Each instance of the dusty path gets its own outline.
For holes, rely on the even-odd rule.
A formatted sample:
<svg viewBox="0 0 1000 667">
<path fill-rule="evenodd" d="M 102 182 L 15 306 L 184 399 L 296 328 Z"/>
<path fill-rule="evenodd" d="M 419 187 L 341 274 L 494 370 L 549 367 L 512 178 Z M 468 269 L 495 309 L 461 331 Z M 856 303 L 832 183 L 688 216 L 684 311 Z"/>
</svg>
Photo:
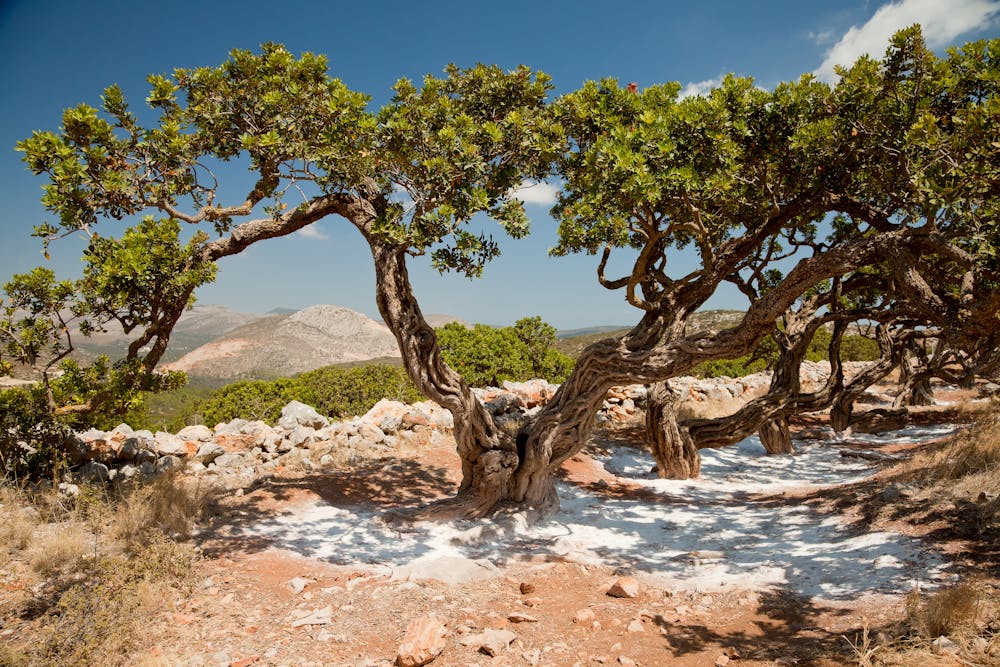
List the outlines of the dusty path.
<svg viewBox="0 0 1000 667">
<path fill-rule="evenodd" d="M 385 509 L 418 504 L 453 492 L 457 478 L 448 442 L 334 474 L 277 477 L 230 500 L 230 508 L 203 537 L 202 583 L 170 620 L 152 632 L 153 654 L 173 665 L 389 665 L 410 620 L 434 614 L 449 626 L 448 646 L 433 665 L 691 665 L 849 665 L 853 653 L 849 644 L 865 622 L 876 628 L 899 614 L 901 599 L 915 581 L 949 580 L 947 556 L 910 537 L 893 532 L 852 529 L 819 498 L 875 472 L 872 462 L 841 457 L 838 443 L 807 443 L 798 455 L 779 461 L 756 455 L 753 444 L 706 454 L 705 478 L 697 482 L 666 482 L 649 478 L 646 454 L 629 445 L 629 433 L 618 433 L 568 463 L 561 484 L 562 510 L 548 522 L 529 528 L 510 518 L 495 532 L 479 524 L 416 525 L 405 532 L 377 520 Z M 471 639 L 490 627 L 511 630 L 517 638 L 499 657 L 485 656 Z M 636 598 L 610 598 L 608 588 L 622 575 L 634 576 L 640 584 Z M 900 437 L 841 443 L 853 448 L 905 447 Z M 914 434 L 919 438 L 939 437 L 941 430 Z M 818 487 L 835 480 L 842 486 Z"/>
</svg>

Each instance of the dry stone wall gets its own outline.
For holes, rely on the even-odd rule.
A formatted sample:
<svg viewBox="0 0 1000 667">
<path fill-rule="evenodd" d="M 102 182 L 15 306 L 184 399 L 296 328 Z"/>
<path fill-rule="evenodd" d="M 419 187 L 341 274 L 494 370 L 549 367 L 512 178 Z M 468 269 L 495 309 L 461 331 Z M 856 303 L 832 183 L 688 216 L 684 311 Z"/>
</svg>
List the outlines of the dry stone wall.
<svg viewBox="0 0 1000 667">
<path fill-rule="evenodd" d="M 429 400 L 410 405 L 383 399 L 362 417 L 332 422 L 308 405 L 294 401 L 285 406 L 276 425 L 239 419 L 209 427 L 204 425 L 187 426 L 176 434 L 133 429 L 124 423 L 109 431 L 90 430 L 72 435 L 68 447 L 70 463 L 74 466 L 74 482 L 102 482 L 152 476 L 174 468 L 182 468 L 189 474 L 212 476 L 229 486 L 249 484 L 254 478 L 284 469 L 318 470 L 336 465 L 361 454 L 388 453 L 400 446 L 443 437 L 454 427 L 451 413 Z M 730 413 L 767 391 L 771 375 L 761 373 L 737 379 L 727 378 L 700 379 L 685 377 L 670 381 L 683 394 L 682 415 L 712 417 Z M 538 412 L 555 394 L 559 387 L 540 379 L 526 382 L 504 382 L 502 387 L 475 389 L 476 395 L 500 423 L 520 421 Z M 612 387 L 597 417 L 598 425 L 640 424 L 646 401 L 646 387 L 639 385 Z M 829 364 L 805 364 L 802 376 L 805 389 L 819 387 L 829 373 Z"/>
</svg>

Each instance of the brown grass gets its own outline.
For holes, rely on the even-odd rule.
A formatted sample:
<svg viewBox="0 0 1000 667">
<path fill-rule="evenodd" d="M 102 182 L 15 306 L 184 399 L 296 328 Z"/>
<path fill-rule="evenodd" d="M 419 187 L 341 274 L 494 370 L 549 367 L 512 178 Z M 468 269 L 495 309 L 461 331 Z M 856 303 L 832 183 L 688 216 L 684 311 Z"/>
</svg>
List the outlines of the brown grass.
<svg viewBox="0 0 1000 667">
<path fill-rule="evenodd" d="M 215 489 L 185 479 L 178 473 L 172 471 L 159 476 L 153 483 L 135 488 L 118 503 L 110 532 L 112 537 L 123 542 L 130 549 L 137 545 L 146 543 L 152 535 L 159 533 L 182 539 L 190 537 L 195 523 L 216 498 Z"/>
<path fill-rule="evenodd" d="M 14 555 L 24 551 L 30 545 L 37 522 L 36 516 L 17 494 L 6 489 L 0 489 L 0 566 L 5 565 Z"/>
<path fill-rule="evenodd" d="M 979 421 L 957 437 L 944 447 L 922 457 L 916 464 L 923 464 L 928 478 L 938 480 L 956 480 L 972 476 L 981 477 L 992 482 L 993 491 L 1000 490 L 1000 411 L 983 416 Z"/>
<path fill-rule="evenodd" d="M 49 577 L 68 570 L 74 570 L 84 556 L 92 550 L 94 543 L 94 537 L 83 523 L 66 523 L 48 527 L 43 535 L 36 539 L 27 553 L 27 559 L 33 571 L 44 577 Z"/>
<path fill-rule="evenodd" d="M 53 667 L 57 665 L 134 665 L 133 654 L 141 645 L 150 619 L 167 610 L 179 592 L 190 588 L 196 552 L 170 538 L 188 535 L 214 494 L 175 475 L 165 475 L 147 485 L 113 492 L 106 487 L 81 487 L 80 497 L 69 499 L 52 490 L 0 489 L 0 557 L 7 557 L 4 566 L 18 580 L 29 584 L 4 603 L 0 616 L 41 620 L 22 626 L 11 642 L 0 644 L 0 665 Z"/>
<path fill-rule="evenodd" d="M 142 645 L 145 626 L 155 614 L 168 609 L 177 592 L 189 584 L 195 559 L 193 551 L 161 537 L 151 541 L 132 557 L 102 557 L 93 562 L 87 571 L 85 580 L 71 587 L 61 595 L 44 642 L 26 649 L 30 664 L 43 666 L 68 665 L 120 665 L 131 664 L 130 654 Z"/>
<path fill-rule="evenodd" d="M 919 591 L 915 591 L 908 596 L 906 608 L 909 625 L 918 636 L 931 640 L 941 636 L 948 636 L 952 638 L 970 636 L 976 633 L 978 624 L 984 612 L 985 595 L 981 587 L 971 583 L 962 583 L 955 586 L 943 589 L 931 594 L 923 594 Z"/>
</svg>

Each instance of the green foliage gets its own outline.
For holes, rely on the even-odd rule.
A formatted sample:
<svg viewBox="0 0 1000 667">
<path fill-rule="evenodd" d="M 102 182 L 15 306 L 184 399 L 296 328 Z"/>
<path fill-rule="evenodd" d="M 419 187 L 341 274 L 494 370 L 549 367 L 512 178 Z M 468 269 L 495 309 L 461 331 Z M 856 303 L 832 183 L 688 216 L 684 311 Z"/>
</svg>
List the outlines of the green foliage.
<svg viewBox="0 0 1000 667">
<path fill-rule="evenodd" d="M 443 360 L 473 386 L 499 386 L 504 380 L 523 381 L 534 378 L 543 378 L 554 383 L 562 383 L 572 369 L 573 359 L 554 349 L 555 329 L 537 317 L 520 319 L 513 327 L 496 328 L 479 324 L 470 329 L 454 321 L 436 330 Z"/>
<path fill-rule="evenodd" d="M 54 364 L 73 348 L 63 313 L 70 313 L 84 336 L 111 324 L 134 336 L 123 361 L 68 369 L 69 380 L 51 394 L 48 410 L 104 411 L 90 420 L 97 424 L 108 415 L 139 410 L 137 394 L 176 385 L 175 379 L 154 374 L 178 317 L 193 301 L 194 289 L 214 279 L 217 259 L 240 252 L 256 241 L 287 234 L 330 214 L 364 209 L 363 220 L 352 220 L 370 241 L 432 256 L 435 267 L 475 276 L 499 252 L 495 241 L 465 228 L 474 215 L 488 213 L 514 238 L 529 231 L 524 208 L 514 193 L 525 178 L 544 178 L 562 138 L 547 109 L 548 77 L 521 66 L 512 71 L 482 64 L 468 69 L 448 66 L 443 77 L 427 76 L 419 86 L 400 79 L 390 102 L 378 112 L 369 111 L 369 98 L 328 75 L 326 58 L 306 52 L 297 57 L 279 44 L 265 43 L 258 53 L 234 49 L 223 64 L 150 76 L 146 103 L 159 115 L 150 127 L 142 125 L 118 85 L 105 89 L 99 109 L 84 104 L 65 110 L 58 131 L 38 131 L 16 145 L 30 171 L 46 177 L 42 202 L 55 219 L 34 229 L 44 244 L 81 231 L 89 238 L 82 281 L 61 284 L 45 269 L 20 278 L 15 295 L 37 305 L 27 319 L 23 302 L 12 304 L 0 326 L 0 370 L 10 369 L 6 357 L 16 353 L 16 362 Z M 232 401 L 248 406 L 247 417 L 268 415 L 287 393 L 286 388 L 251 385 L 232 390 Z M 210 166 L 218 161 L 241 163 L 255 175 L 253 185 L 243 194 L 222 186 Z M 333 412 L 358 410 L 366 395 L 334 400 L 328 392 L 320 397 Z M 139 217 L 118 239 L 100 231 L 102 222 Z M 377 385 L 385 378 L 352 378 L 344 382 Z M 413 203 L 407 210 L 393 196 L 403 190 Z"/>
<path fill-rule="evenodd" d="M 48 411 L 44 394 L 37 387 L 33 389 L 16 388 L 0 391 L 0 478 L 14 479 L 50 477 L 64 467 L 64 443 L 70 429 L 58 421 Z"/>
<path fill-rule="evenodd" d="M 0 372 L 9 371 L 13 364 L 32 366 L 65 356 L 71 347 L 67 337 L 67 324 L 72 315 L 69 311 L 74 293 L 74 285 L 69 281 L 58 281 L 54 273 L 49 268 L 39 267 L 26 274 L 16 274 L 3 287 L 6 297 L 0 303 Z"/>
<path fill-rule="evenodd" d="M 693 376 L 701 378 L 729 377 L 736 378 L 767 370 L 768 366 L 767 361 L 753 355 L 746 355 L 737 359 L 730 360 L 722 359 L 707 361 L 700 364 L 691 372 Z"/>
<path fill-rule="evenodd" d="M 485 213 L 498 222 L 505 232 L 516 239 L 528 234 L 528 220 L 522 203 L 512 194 L 525 178 L 543 178 L 562 139 L 546 108 L 544 99 L 551 88 L 548 77 L 522 66 L 508 73 L 495 66 L 481 65 L 465 70 L 449 65 L 444 78 L 425 77 L 420 88 L 404 78 L 396 83 L 394 99 L 378 114 L 380 152 L 386 172 L 417 205 L 411 221 L 403 220 L 401 206 L 380 221 L 379 230 L 383 237 L 421 251 L 436 245 L 430 256 L 438 270 L 453 270 L 471 276 L 479 276 L 485 264 L 500 253 L 497 244 L 487 235 L 474 235 L 460 227 L 478 213 Z"/>
<path fill-rule="evenodd" d="M 372 364 L 348 369 L 333 367 L 328 367 L 300 374 L 297 380 L 308 400 L 302 400 L 313 406 L 322 414 L 339 418 L 363 414 L 384 398 L 412 404 L 423 399 L 402 368 L 381 364 Z"/>
<path fill-rule="evenodd" d="M 193 305 L 193 290 L 213 281 L 216 274 L 216 264 L 206 261 L 199 253 L 199 245 L 204 239 L 204 235 L 196 235 L 185 244 L 180 241 L 181 227 L 177 220 L 147 218 L 124 232 L 120 239 L 94 236 L 82 256 L 85 262 L 84 277 L 78 288 L 86 307 L 85 312 L 93 313 L 97 321 L 85 321 L 82 330 L 98 328 L 105 322 L 115 319 L 126 333 L 156 319 L 157 312 L 167 307 L 184 308 Z"/>
<path fill-rule="evenodd" d="M 280 416 L 280 411 L 289 401 L 302 399 L 302 387 L 293 379 L 285 378 L 272 381 L 240 381 L 226 386 L 217 391 L 201 405 L 199 410 L 206 424 L 211 425 L 239 418 L 275 423 Z"/>
<path fill-rule="evenodd" d="M 216 391 L 196 408 L 206 424 L 226 422 L 236 418 L 257 419 L 274 424 L 280 417 L 281 409 L 290 401 L 295 400 L 311 405 L 322 414 L 336 418 L 341 418 L 364 414 L 383 398 L 409 403 L 423 399 L 401 368 L 387 365 L 371 364 L 347 369 L 332 366 L 304 373 L 296 377 L 267 381 L 241 381 L 226 386 Z"/>
<path fill-rule="evenodd" d="M 208 382 L 195 380 L 173 390 L 155 393 L 144 393 L 136 404 L 131 407 L 122 420 L 137 430 L 164 431 L 175 433 L 186 426 L 205 423 L 200 412 L 200 405 L 209 398 L 213 392 L 224 383 L 218 382 Z"/>
</svg>

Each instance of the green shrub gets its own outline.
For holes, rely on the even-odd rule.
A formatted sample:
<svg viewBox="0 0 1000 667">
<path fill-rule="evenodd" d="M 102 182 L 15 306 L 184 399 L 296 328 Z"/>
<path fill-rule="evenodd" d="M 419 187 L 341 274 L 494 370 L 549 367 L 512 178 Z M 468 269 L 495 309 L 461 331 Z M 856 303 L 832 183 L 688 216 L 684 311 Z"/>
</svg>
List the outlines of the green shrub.
<svg viewBox="0 0 1000 667">
<path fill-rule="evenodd" d="M 418 402 L 423 398 L 402 368 L 381 364 L 373 364 L 348 369 L 328 367 L 304 373 L 297 378 L 303 398 L 297 399 L 314 407 L 322 414 L 339 418 L 363 414 L 372 408 L 379 400 L 388 399 L 408 403 Z"/>
<path fill-rule="evenodd" d="M 540 377 L 554 383 L 563 383 L 573 366 L 573 359 L 555 349 L 555 329 L 537 317 L 520 319 L 511 327 L 497 328 L 479 324 L 470 329 L 459 323 L 450 323 L 436 330 L 443 360 L 464 378 L 472 386 L 499 386 L 504 380 L 523 381 Z"/>
<path fill-rule="evenodd" d="M 772 368 L 778 359 L 778 349 L 772 338 L 768 337 L 760 342 L 753 353 L 734 359 L 724 359 L 708 361 L 698 365 L 692 372 L 695 377 L 708 378 L 725 376 L 732 377 L 741 377 Z M 845 335 L 842 341 L 840 357 L 842 361 L 872 361 L 879 358 L 880 352 L 876 341 L 863 335 Z M 827 361 L 829 357 L 828 351 L 831 338 L 831 331 L 822 328 L 817 331 L 808 347 L 805 359 L 811 362 Z"/>
<path fill-rule="evenodd" d="M 409 403 L 418 401 L 422 398 L 402 368 L 381 364 L 372 364 L 348 369 L 331 366 L 304 373 L 296 377 L 267 381 L 241 381 L 222 387 L 196 408 L 206 424 L 226 422 L 236 418 L 257 419 L 274 424 L 280 417 L 281 409 L 291 401 L 296 400 L 314 407 L 322 414 L 336 418 L 348 417 L 363 414 L 383 398 Z"/>
<path fill-rule="evenodd" d="M 16 388 L 0 391 L 0 477 L 17 479 L 46 477 L 51 476 L 64 466 L 65 441 L 69 431 L 68 427 L 56 420 L 49 412 L 43 392 L 38 387 L 31 389 Z"/>
<path fill-rule="evenodd" d="M 281 409 L 292 400 L 302 400 L 302 394 L 295 379 L 284 378 L 272 381 L 240 381 L 226 386 L 218 390 L 199 407 L 206 424 L 211 425 L 239 418 L 251 420 L 260 420 L 271 423 L 276 422 L 280 416 Z"/>
<path fill-rule="evenodd" d="M 692 371 L 692 375 L 699 378 L 732 377 L 741 377 L 766 370 L 768 365 L 766 359 L 756 358 L 752 355 L 747 355 L 733 360 L 720 359 L 704 362 L 700 364 Z"/>
</svg>

